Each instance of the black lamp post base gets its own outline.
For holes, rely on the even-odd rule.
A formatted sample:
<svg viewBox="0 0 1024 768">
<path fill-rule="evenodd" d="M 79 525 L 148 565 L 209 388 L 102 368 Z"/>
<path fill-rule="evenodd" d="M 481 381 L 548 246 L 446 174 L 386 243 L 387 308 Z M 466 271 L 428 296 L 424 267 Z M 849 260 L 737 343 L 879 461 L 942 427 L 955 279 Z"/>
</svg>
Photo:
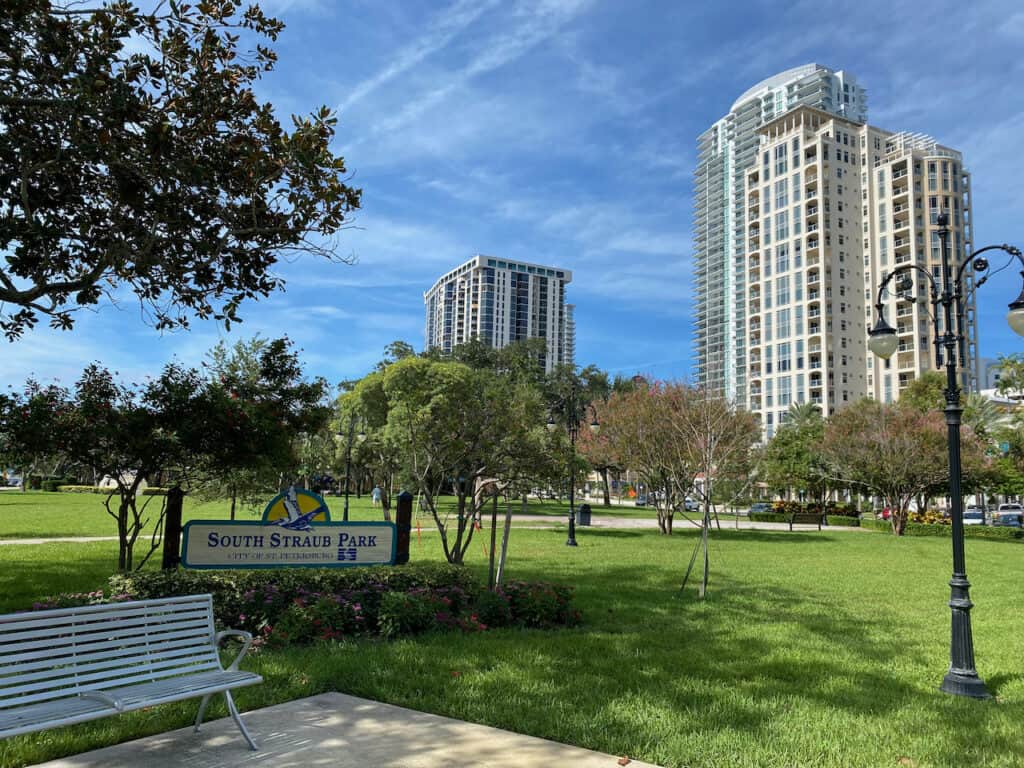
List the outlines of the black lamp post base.
<svg viewBox="0 0 1024 768">
<path fill-rule="evenodd" d="M 576 547 L 578 545 L 575 539 L 568 539 L 566 543 L 566 546 Z"/>
<path fill-rule="evenodd" d="M 965 696 L 978 699 L 986 699 L 992 697 L 981 679 L 974 670 L 958 670 L 950 669 L 943 680 L 939 690 L 952 695 Z"/>
</svg>

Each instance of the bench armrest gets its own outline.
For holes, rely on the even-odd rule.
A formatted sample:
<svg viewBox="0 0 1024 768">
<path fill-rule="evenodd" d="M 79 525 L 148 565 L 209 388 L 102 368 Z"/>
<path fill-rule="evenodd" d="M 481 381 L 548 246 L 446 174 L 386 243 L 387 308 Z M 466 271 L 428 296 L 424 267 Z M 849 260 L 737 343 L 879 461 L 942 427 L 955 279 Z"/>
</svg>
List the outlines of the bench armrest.
<svg viewBox="0 0 1024 768">
<path fill-rule="evenodd" d="M 230 665 L 226 671 L 237 671 L 239 664 L 251 645 L 253 640 L 251 633 L 239 630 L 229 629 L 216 633 L 213 643 L 215 647 L 219 649 L 220 644 L 223 639 L 230 636 L 237 637 L 243 641 L 242 647 L 238 654 Z"/>
<path fill-rule="evenodd" d="M 116 697 L 102 691 L 85 691 L 78 694 L 80 698 L 96 700 L 114 707 L 119 712 L 124 711 L 124 705 L 122 701 Z"/>
</svg>

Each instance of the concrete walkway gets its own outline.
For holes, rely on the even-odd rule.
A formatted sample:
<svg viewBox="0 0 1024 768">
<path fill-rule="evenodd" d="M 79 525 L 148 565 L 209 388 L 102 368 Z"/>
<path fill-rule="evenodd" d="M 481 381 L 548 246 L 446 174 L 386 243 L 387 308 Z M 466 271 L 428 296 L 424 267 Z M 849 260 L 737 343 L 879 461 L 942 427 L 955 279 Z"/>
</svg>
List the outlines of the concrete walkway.
<svg viewBox="0 0 1024 768">
<path fill-rule="evenodd" d="M 336 693 L 328 693 L 243 714 L 243 718 L 261 749 L 252 753 L 229 717 L 206 724 L 199 735 L 187 728 L 43 764 L 41 768 L 161 768 L 184 766 L 191 768 L 225 768 L 257 766 L 280 768 L 357 768 L 521 768 L 569 766 L 573 768 L 613 768 L 625 764 L 630 768 L 658 768 L 635 760 L 619 762 L 621 758 L 541 739 Z"/>
</svg>

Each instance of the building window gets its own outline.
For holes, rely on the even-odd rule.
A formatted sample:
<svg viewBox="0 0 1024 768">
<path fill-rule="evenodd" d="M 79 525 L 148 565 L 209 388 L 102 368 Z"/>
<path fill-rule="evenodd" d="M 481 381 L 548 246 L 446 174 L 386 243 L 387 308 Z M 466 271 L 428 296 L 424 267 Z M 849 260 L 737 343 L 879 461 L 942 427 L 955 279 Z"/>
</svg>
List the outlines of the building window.
<svg viewBox="0 0 1024 768">
<path fill-rule="evenodd" d="M 775 182 L 775 209 L 778 210 L 788 205 L 788 178 L 782 178 Z"/>
<path fill-rule="evenodd" d="M 775 269 L 776 273 L 780 273 L 789 269 L 789 243 L 783 243 L 775 247 L 776 265 Z"/>
<path fill-rule="evenodd" d="M 780 372 L 788 371 L 791 367 L 791 347 L 790 343 L 786 342 L 777 345 L 776 349 L 777 353 L 777 370 Z"/>
<path fill-rule="evenodd" d="M 790 309 L 785 309 L 783 310 L 779 310 L 776 314 L 776 338 L 781 339 L 788 338 L 790 330 Z"/>
</svg>

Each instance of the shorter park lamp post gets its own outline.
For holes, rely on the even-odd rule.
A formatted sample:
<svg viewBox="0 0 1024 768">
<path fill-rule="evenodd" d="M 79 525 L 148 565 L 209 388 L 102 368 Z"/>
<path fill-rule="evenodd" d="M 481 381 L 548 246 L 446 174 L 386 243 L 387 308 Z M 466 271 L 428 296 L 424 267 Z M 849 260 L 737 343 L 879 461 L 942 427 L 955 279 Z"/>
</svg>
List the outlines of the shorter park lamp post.
<svg viewBox="0 0 1024 768">
<path fill-rule="evenodd" d="M 881 281 L 876 304 L 877 318 L 867 346 L 882 359 L 889 359 L 899 346 L 897 331 L 885 321 L 882 297 L 887 285 L 900 275 L 898 289 L 905 294 L 914 288 L 910 270 L 921 272 L 930 284 L 931 319 L 933 324 L 936 366 L 946 370 L 945 413 L 948 432 L 949 470 L 949 494 L 951 505 L 953 572 L 950 584 L 951 632 L 950 667 L 940 687 L 945 693 L 987 699 L 990 695 L 975 668 L 970 612 L 969 584 L 966 574 L 963 525 L 963 498 L 961 492 L 960 428 L 962 411 L 957 366 L 965 362 L 964 303 L 971 286 L 963 284 L 966 271 L 970 265 L 975 275 L 983 275 L 974 286 L 979 287 L 989 279 L 989 261 L 980 255 L 989 250 L 1001 250 L 1011 255 L 1008 264 L 1015 258 L 1020 262 L 1024 279 L 1024 258 L 1018 248 L 1004 244 L 984 247 L 970 254 L 958 265 L 951 265 L 949 254 L 949 214 L 944 212 L 937 217 L 941 242 L 941 278 L 934 277 L 925 267 L 911 263 L 899 266 Z M 1024 288 L 1021 293 L 1009 306 L 1008 323 L 1015 333 L 1024 336 Z"/>
<path fill-rule="evenodd" d="M 556 405 L 556 410 L 560 410 L 564 415 L 570 442 L 569 497 L 568 539 L 565 545 L 574 547 L 578 546 L 575 536 L 575 477 L 576 443 L 583 414 L 580 412 L 582 404 L 579 400 L 576 386 L 573 382 L 569 395 Z M 588 428 L 595 433 L 600 429 L 593 406 L 588 405 L 592 418 Z M 546 427 L 552 433 L 558 426 L 553 414 L 548 419 Z"/>
<path fill-rule="evenodd" d="M 356 417 L 354 413 L 350 416 L 348 428 L 346 454 L 345 479 L 343 513 L 343 521 L 348 522 L 349 518 L 349 502 L 350 482 L 351 460 L 352 449 L 354 440 L 357 439 L 360 444 L 366 439 L 366 435 L 361 428 L 357 436 L 355 431 Z M 340 433 L 338 436 L 339 440 L 344 437 Z"/>
</svg>

